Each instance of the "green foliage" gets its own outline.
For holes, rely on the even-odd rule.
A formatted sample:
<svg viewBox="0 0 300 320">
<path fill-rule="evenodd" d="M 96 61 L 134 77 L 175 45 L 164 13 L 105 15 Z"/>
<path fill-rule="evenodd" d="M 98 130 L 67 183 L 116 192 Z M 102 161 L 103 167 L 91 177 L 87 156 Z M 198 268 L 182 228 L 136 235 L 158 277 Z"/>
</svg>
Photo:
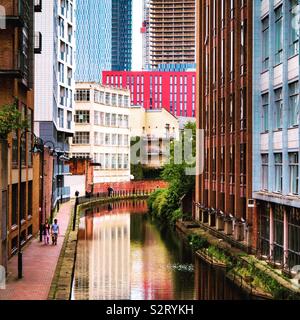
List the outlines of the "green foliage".
<svg viewBox="0 0 300 320">
<path fill-rule="evenodd" d="M 188 237 L 188 241 L 191 246 L 195 251 L 206 248 L 209 246 L 208 240 L 198 235 L 194 234 L 190 234 Z"/>
<path fill-rule="evenodd" d="M 20 129 L 24 129 L 28 127 L 26 120 L 22 120 L 22 114 L 18 109 L 15 103 L 10 105 L 8 104 L 0 107 L 0 137 L 4 139 L 6 139 L 8 134 L 15 130 Z"/>
<path fill-rule="evenodd" d="M 184 161 L 181 164 L 175 163 L 174 150 L 176 148 L 176 144 L 184 143 L 184 137 L 181 135 L 181 141 L 173 143 L 170 148 L 170 163 L 164 166 L 160 177 L 169 183 L 168 189 L 162 192 L 155 192 L 149 199 L 151 205 L 149 209 L 152 214 L 165 222 L 173 224 L 179 219 L 183 217 L 183 214 L 179 208 L 181 198 L 186 194 L 194 190 L 195 184 L 195 177 L 186 174 L 186 169 L 194 165 L 193 164 L 189 164 Z M 195 140 L 196 134 L 196 127 L 195 123 L 188 123 L 184 128 L 192 130 L 193 141 L 192 142 L 192 154 L 194 157 L 196 150 L 196 144 Z"/>
<path fill-rule="evenodd" d="M 208 255 L 214 257 L 218 260 L 223 262 L 227 264 L 228 263 L 230 263 L 230 258 L 224 251 L 213 245 L 212 245 L 208 247 L 207 251 Z"/>
<path fill-rule="evenodd" d="M 233 272 L 240 275 L 244 278 L 248 278 L 251 285 L 256 288 L 260 288 L 262 290 L 271 294 L 274 299 L 300 299 L 291 292 L 283 286 L 275 279 L 267 273 L 267 272 L 256 267 L 254 263 L 244 263 L 240 262 L 233 268 Z"/>
<path fill-rule="evenodd" d="M 171 223 L 173 224 L 177 223 L 175 222 L 178 221 L 178 220 L 183 218 L 183 213 L 181 209 L 179 207 L 178 209 L 174 211 L 171 217 Z"/>
<path fill-rule="evenodd" d="M 134 176 L 134 180 L 142 180 L 144 179 L 143 168 L 141 164 L 142 163 L 137 163 L 139 164 L 131 164 L 131 171 L 130 171 L 133 176 Z"/>
</svg>

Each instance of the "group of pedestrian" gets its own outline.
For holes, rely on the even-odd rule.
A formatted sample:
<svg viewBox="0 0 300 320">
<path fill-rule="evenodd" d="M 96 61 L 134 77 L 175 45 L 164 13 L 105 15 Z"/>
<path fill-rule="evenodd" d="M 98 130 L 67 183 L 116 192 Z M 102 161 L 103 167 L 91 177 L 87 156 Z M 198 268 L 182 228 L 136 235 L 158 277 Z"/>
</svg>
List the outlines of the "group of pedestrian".
<svg viewBox="0 0 300 320">
<path fill-rule="evenodd" d="M 54 219 L 54 223 L 51 225 L 50 225 L 48 220 L 46 220 L 42 230 L 43 230 L 43 234 L 44 242 L 45 245 L 49 245 L 50 243 L 50 235 L 52 238 L 52 245 L 57 245 L 57 240 L 59 233 L 59 227 L 57 219 Z"/>
</svg>

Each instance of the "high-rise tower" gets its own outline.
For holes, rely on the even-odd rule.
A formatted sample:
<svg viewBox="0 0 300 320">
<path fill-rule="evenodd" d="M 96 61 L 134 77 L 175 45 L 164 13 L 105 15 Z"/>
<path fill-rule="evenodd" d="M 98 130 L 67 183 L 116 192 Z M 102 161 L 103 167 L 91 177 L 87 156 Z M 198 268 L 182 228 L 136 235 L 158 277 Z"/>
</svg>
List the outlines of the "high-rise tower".
<svg viewBox="0 0 300 320">
<path fill-rule="evenodd" d="M 103 70 L 131 70 L 132 36 L 132 0 L 92 0 L 88 1 L 84 0 L 77 0 L 77 7 L 77 61 L 76 80 L 88 82 L 101 80 L 101 75 Z"/>
<path fill-rule="evenodd" d="M 145 5 L 146 15 L 147 17 L 148 3 L 149 1 L 149 29 L 146 30 L 146 36 L 149 31 L 150 51 L 150 68 L 154 69 L 158 67 L 162 64 L 174 64 L 189 65 L 195 63 L 195 8 L 196 4 L 195 0 L 145 0 Z"/>
</svg>

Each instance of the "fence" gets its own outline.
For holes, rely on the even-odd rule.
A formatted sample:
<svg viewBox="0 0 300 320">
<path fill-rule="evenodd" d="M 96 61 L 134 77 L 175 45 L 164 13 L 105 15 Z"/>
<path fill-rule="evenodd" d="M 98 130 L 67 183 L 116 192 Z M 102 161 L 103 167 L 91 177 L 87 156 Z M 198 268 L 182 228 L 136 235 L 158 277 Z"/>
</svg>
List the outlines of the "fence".
<svg viewBox="0 0 300 320">
<path fill-rule="evenodd" d="M 113 191 L 109 194 L 108 192 L 102 192 L 91 194 L 93 193 L 86 193 L 86 195 L 78 198 L 78 204 L 84 204 L 86 203 L 104 199 L 114 198 L 133 197 L 138 196 L 140 197 L 145 196 L 145 197 L 150 195 L 150 194 L 156 190 L 157 189 L 143 189 L 141 190 L 121 190 Z"/>
</svg>

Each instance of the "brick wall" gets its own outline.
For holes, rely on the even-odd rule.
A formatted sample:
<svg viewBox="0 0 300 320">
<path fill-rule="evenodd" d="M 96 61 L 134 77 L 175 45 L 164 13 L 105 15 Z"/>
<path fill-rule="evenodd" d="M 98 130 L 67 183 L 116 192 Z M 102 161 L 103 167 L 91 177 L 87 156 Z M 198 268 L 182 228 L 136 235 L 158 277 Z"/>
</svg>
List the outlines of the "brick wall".
<svg viewBox="0 0 300 320">
<path fill-rule="evenodd" d="M 167 182 L 160 180 L 147 180 L 143 181 L 135 181 L 125 182 L 111 183 L 107 183 L 95 184 L 94 187 L 94 193 L 96 193 L 107 192 L 107 188 L 110 186 L 116 191 L 141 191 L 145 190 L 145 191 L 158 189 L 163 188 L 167 188 L 168 184 Z"/>
</svg>

